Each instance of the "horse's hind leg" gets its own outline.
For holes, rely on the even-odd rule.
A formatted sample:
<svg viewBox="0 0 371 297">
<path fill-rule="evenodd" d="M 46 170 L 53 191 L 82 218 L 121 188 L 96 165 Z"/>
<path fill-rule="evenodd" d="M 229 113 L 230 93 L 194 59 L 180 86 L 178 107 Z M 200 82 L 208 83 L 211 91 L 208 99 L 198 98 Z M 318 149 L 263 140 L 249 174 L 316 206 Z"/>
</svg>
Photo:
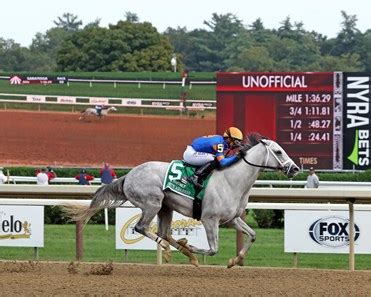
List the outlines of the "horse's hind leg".
<svg viewBox="0 0 371 297">
<path fill-rule="evenodd" d="M 171 224 L 173 215 L 173 211 L 164 205 L 158 214 L 159 218 L 159 230 L 158 235 L 163 238 L 167 240 L 169 244 L 188 257 L 190 261 L 190 263 L 196 266 L 199 266 L 198 260 L 196 256 L 188 249 L 186 245 L 179 244 L 171 235 Z M 167 263 L 171 258 L 171 251 L 169 245 L 167 250 L 165 248 L 164 257 Z"/>
<path fill-rule="evenodd" d="M 242 262 L 246 255 L 253 242 L 254 242 L 256 238 L 256 234 L 254 230 L 247 225 L 241 218 L 236 218 L 227 225 L 232 227 L 238 231 L 240 231 L 247 235 L 248 237 L 247 241 L 245 242 L 243 247 L 239 252 L 237 257 L 229 259 L 228 268 L 230 268 Z"/>
</svg>

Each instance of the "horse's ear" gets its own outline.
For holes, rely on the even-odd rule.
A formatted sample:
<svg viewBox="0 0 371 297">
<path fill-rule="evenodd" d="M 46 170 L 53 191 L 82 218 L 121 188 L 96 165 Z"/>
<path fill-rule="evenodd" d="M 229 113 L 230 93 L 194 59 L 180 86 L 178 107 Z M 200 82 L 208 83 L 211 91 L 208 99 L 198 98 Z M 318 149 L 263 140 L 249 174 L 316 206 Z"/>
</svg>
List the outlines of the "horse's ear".
<svg viewBox="0 0 371 297">
<path fill-rule="evenodd" d="M 265 140 L 266 139 L 260 139 L 259 142 L 265 145 L 266 147 L 267 145 L 267 144 Z"/>
</svg>

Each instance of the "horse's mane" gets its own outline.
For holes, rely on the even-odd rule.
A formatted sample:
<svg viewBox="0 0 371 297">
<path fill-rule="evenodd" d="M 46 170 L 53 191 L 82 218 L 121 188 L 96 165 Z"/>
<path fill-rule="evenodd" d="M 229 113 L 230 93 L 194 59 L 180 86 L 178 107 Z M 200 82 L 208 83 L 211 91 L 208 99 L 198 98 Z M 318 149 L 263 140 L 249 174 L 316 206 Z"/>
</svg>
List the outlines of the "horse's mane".
<svg viewBox="0 0 371 297">
<path fill-rule="evenodd" d="M 256 145 L 260 143 L 260 140 L 264 139 L 268 139 L 268 138 L 256 132 L 252 132 L 254 133 L 249 133 L 245 138 L 241 144 L 241 149 L 245 151 L 247 151 Z"/>
</svg>

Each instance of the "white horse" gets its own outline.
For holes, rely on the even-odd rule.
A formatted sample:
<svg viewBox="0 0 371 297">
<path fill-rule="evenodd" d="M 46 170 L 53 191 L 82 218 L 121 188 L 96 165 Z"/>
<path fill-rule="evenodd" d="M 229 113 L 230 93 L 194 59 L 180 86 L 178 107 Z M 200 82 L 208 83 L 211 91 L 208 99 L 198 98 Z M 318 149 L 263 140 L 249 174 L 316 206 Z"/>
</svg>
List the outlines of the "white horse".
<svg viewBox="0 0 371 297">
<path fill-rule="evenodd" d="M 109 112 L 113 111 L 117 111 L 117 108 L 113 106 L 110 107 L 106 108 L 102 108 L 100 116 L 99 114 L 98 116 L 97 110 L 94 108 L 88 108 L 81 112 L 81 116 L 80 114 L 79 120 L 83 120 L 84 119 L 88 116 L 96 116 L 100 118 L 104 117 L 102 116 L 107 116 Z"/>
<path fill-rule="evenodd" d="M 142 210 L 141 218 L 135 226 L 135 230 L 158 243 L 165 249 L 164 256 L 167 262 L 170 258 L 170 249 L 169 244 L 177 249 L 189 258 L 191 263 L 198 266 L 198 261 L 194 253 L 212 256 L 218 252 L 218 241 L 219 225 L 226 225 L 244 233 L 248 237 L 243 247 L 239 252 L 238 256 L 229 260 L 228 267 L 234 266 L 244 258 L 256 237 L 255 233 L 240 217 L 247 205 L 250 190 L 258 176 L 260 171 L 266 168 L 282 171 L 287 177 L 293 177 L 299 172 L 299 168 L 276 142 L 252 135 L 240 148 L 240 160 L 234 164 L 222 170 L 215 170 L 209 180 L 202 203 L 202 210 L 201 221 L 205 228 L 210 249 L 207 250 L 188 245 L 186 239 L 174 240 L 171 235 L 171 223 L 174 210 L 188 217 L 192 217 L 193 209 L 193 201 L 168 190 L 163 190 L 163 184 L 169 163 L 161 162 L 147 162 L 137 166 L 128 173 L 111 184 L 103 186 L 97 190 L 89 207 L 84 206 L 70 205 L 65 211 L 73 220 L 86 222 L 100 209 L 117 207 L 128 201 Z M 149 227 L 151 222 L 157 214 L 158 216 L 159 229 L 157 234 L 153 233 Z"/>
</svg>

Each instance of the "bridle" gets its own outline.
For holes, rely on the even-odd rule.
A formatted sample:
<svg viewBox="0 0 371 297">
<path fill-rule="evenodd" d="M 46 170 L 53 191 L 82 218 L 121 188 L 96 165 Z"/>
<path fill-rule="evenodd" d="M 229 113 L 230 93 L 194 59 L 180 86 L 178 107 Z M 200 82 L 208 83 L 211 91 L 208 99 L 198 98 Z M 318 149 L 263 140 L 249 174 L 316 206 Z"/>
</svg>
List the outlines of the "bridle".
<svg viewBox="0 0 371 297">
<path fill-rule="evenodd" d="M 290 158 L 284 162 L 281 162 L 274 152 L 273 152 L 271 147 L 272 143 L 268 145 L 265 141 L 261 140 L 260 139 L 260 143 L 262 143 L 265 147 L 267 151 L 265 163 L 265 165 L 260 165 L 252 163 L 245 159 L 245 156 L 242 157 L 243 161 L 247 164 L 255 167 L 267 169 L 278 170 L 285 172 L 289 172 L 290 171 L 293 164 L 294 164 Z M 270 154 L 272 154 L 274 158 L 275 158 L 279 165 L 275 167 L 267 165 L 269 160 Z"/>
</svg>

